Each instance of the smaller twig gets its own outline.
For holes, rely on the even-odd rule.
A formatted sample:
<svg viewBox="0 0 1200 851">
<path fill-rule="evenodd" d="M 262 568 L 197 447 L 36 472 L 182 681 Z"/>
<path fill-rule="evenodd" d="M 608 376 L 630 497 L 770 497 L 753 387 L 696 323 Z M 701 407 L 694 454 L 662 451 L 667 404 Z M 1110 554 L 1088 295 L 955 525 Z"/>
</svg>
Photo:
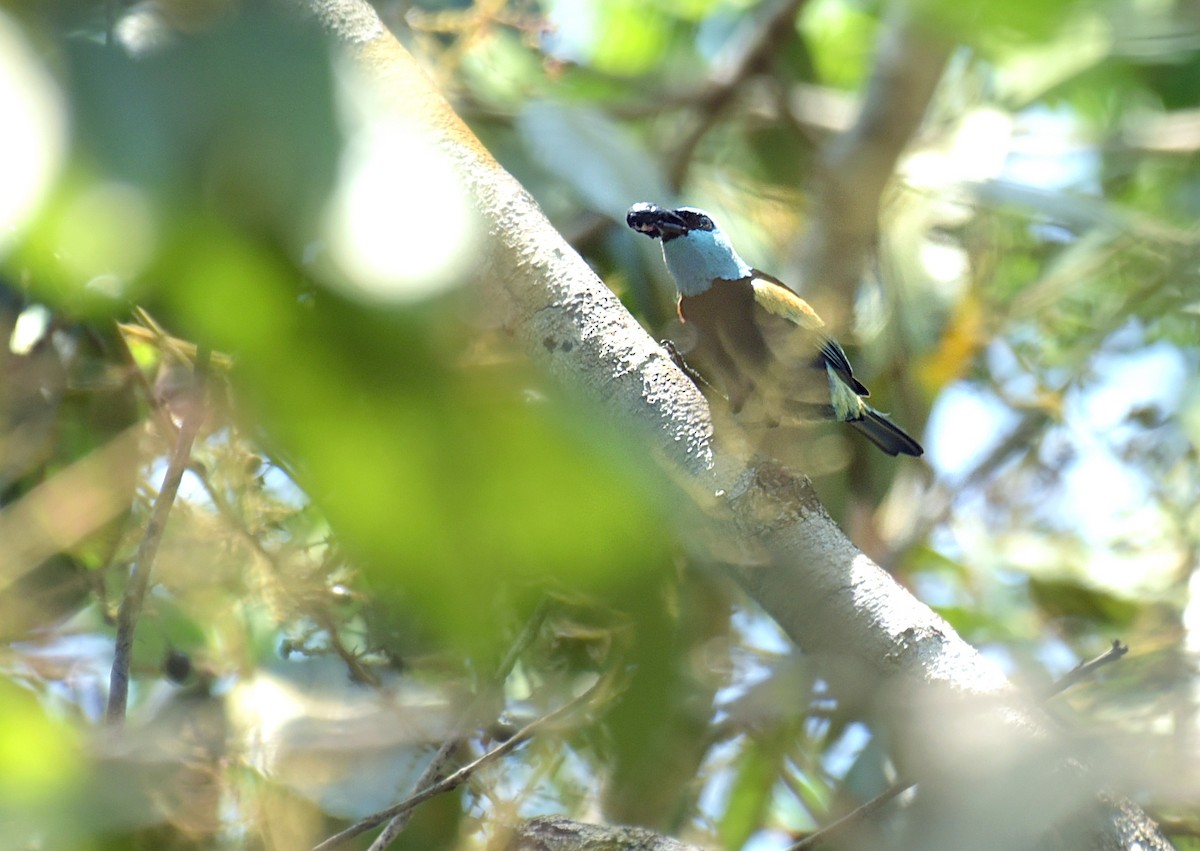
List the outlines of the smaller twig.
<svg viewBox="0 0 1200 851">
<path fill-rule="evenodd" d="M 427 800 L 455 789 L 464 783 L 481 768 L 508 754 L 529 739 L 542 728 L 571 713 L 581 706 L 586 704 L 607 685 L 609 677 L 602 677 L 587 690 L 556 709 L 528 723 L 508 739 L 434 784 L 428 786 L 401 802 L 369 816 L 317 845 L 312 851 L 328 851 L 385 821 L 409 812 Z M 381 835 L 371 847 L 377 848 Z"/>
<path fill-rule="evenodd" d="M 179 431 L 166 408 L 157 402 L 154 389 L 138 362 L 129 343 L 129 338 L 135 336 L 145 340 L 141 333 L 147 331 L 142 326 L 120 323 L 115 323 L 116 338 L 122 355 L 135 382 L 140 389 L 147 406 L 156 420 L 162 435 L 177 437 Z"/>
<path fill-rule="evenodd" d="M 697 146 L 733 103 L 748 80 L 768 66 L 771 59 L 780 53 L 782 45 L 795 34 L 794 20 L 806 0 L 783 0 L 760 22 L 758 31 L 730 70 L 701 93 L 697 99 L 698 119 L 695 125 L 675 148 L 669 159 L 669 181 L 673 190 L 678 191 L 683 184 Z"/>
<path fill-rule="evenodd" d="M 138 322 L 130 323 L 117 323 L 117 330 L 124 335 L 155 344 L 162 351 L 168 352 L 182 361 L 194 361 L 198 359 L 199 345 L 171 335 L 143 307 L 135 307 L 133 313 Z M 220 370 L 229 370 L 233 364 L 233 358 L 224 353 L 209 351 L 209 358 L 212 366 Z"/>
<path fill-rule="evenodd" d="M 1117 661 L 1128 653 L 1129 647 L 1114 639 L 1110 648 L 1105 652 L 1090 660 L 1082 662 L 1050 686 L 1042 695 L 1043 700 L 1051 698 L 1061 693 L 1076 684 L 1094 675 L 1098 669 L 1110 663 Z"/>
<path fill-rule="evenodd" d="M 548 614 L 549 607 L 546 601 L 542 600 L 536 607 L 500 662 L 493 676 L 493 683 L 501 685 L 505 682 L 522 654 L 532 645 Z M 481 694 L 473 703 L 481 699 Z M 474 707 L 468 707 L 468 713 Z"/>
<path fill-rule="evenodd" d="M 338 626 L 325 608 L 319 604 L 309 608 L 309 614 L 328 635 L 330 647 L 346 666 L 352 682 L 378 688 L 381 684 L 380 678 L 366 666 L 358 655 L 345 645 Z"/>
<path fill-rule="evenodd" d="M 493 685 L 502 687 L 520 657 L 533 642 L 545 619 L 548 611 L 547 603 L 543 600 L 539 603 L 502 660 L 492 678 Z M 422 789 L 441 780 L 446 776 L 451 758 L 460 743 L 458 737 L 450 737 L 441 745 L 429 764 L 413 786 L 417 789 Z M 371 847 L 386 848 L 406 827 L 413 811 L 409 810 L 392 818 Z M 455 725 L 456 729 L 461 728 L 475 713 L 478 707 L 486 697 L 486 688 L 481 688 L 460 715 Z"/>
<path fill-rule="evenodd" d="M 163 483 L 155 500 L 150 519 L 137 551 L 127 587 L 118 611 L 114 659 L 110 676 L 110 690 L 106 713 L 107 723 L 118 726 L 123 724 L 126 713 L 133 637 L 149 585 L 151 570 L 183 475 L 187 467 L 194 441 L 205 415 L 204 396 L 211 352 L 205 345 L 197 349 L 195 365 L 195 390 L 200 401 L 190 408 L 178 432 L 176 442 L 169 460 Z"/>
<path fill-rule="evenodd" d="M 913 787 L 916 783 L 906 780 L 900 780 L 880 794 L 861 805 L 849 813 L 826 826 L 810 834 L 787 848 L 786 851 L 808 851 L 830 840 L 832 836 L 854 822 L 867 818 L 902 793 Z"/>
<path fill-rule="evenodd" d="M 535 639 L 547 615 L 548 607 L 544 599 L 536 608 L 504 656 L 492 678 L 493 683 L 503 685 L 519 658 Z M 443 743 L 415 783 L 414 788 L 421 790 L 442 780 L 446 775 L 451 756 L 460 743 L 460 737 L 452 736 Z M 453 728 L 459 729 L 475 712 L 485 696 L 482 689 L 460 714 Z M 407 824 L 411 809 L 392 818 L 383 833 L 401 829 Z M 345 835 L 345 840 L 374 826 L 368 825 L 354 834 L 346 835 L 348 831 L 360 828 L 361 822 L 325 842 L 342 841 L 339 837 Z"/>
</svg>

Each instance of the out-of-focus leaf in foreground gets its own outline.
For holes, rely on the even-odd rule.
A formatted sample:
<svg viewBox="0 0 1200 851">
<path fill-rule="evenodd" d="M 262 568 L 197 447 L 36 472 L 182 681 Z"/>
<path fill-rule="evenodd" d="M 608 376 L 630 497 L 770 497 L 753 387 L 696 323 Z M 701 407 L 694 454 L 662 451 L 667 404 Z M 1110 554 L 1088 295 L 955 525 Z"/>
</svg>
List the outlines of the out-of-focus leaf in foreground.
<svg viewBox="0 0 1200 851">
<path fill-rule="evenodd" d="M 79 756 L 74 735 L 68 727 L 47 717 L 34 694 L 5 679 L 0 681 L 0 816 L 8 827 L 31 827 L 39 814 L 55 811 L 61 798 L 73 791 L 79 779 Z M 60 823 L 54 827 L 60 831 L 64 826 Z"/>
<path fill-rule="evenodd" d="M 438 215 L 457 188 L 420 180 L 417 146 L 389 149 L 394 170 L 365 175 L 363 169 L 388 165 L 371 144 L 404 137 L 404 128 L 370 126 L 370 104 L 343 104 L 340 127 L 328 51 L 306 27 L 247 10 L 236 25 L 190 40 L 177 49 L 136 61 L 84 44 L 68 57 L 81 163 L 40 218 L 17 255 L 50 299 L 122 317 L 130 296 L 147 305 L 174 332 L 232 355 L 243 424 L 281 457 L 332 522 L 347 550 L 366 565 L 370 585 L 385 598 L 400 599 L 419 627 L 474 648 L 491 642 L 505 603 L 532 600 L 545 577 L 596 588 L 644 578 L 666 560 L 655 495 L 632 445 L 561 402 L 549 401 L 492 330 L 468 324 L 478 273 L 471 262 L 448 267 L 420 262 L 355 264 L 353 254 L 367 249 L 348 237 L 368 226 L 375 239 L 411 255 L 435 250 L 429 239 L 411 239 L 413 227 L 439 227 L 462 256 L 478 255 L 470 217 Z M 122 209 L 144 209 L 144 255 L 112 280 L 109 255 L 86 251 L 88 229 L 62 224 L 96 192 L 114 203 L 85 206 L 88 220 L 111 231 Z M 442 268 L 436 286 L 404 277 Z M 419 218 L 388 222 L 390 209 L 414 210 Z M 63 258 L 84 255 L 96 262 L 64 265 Z M 343 136 L 351 139 L 340 165 L 337 156 Z M 375 280 L 355 279 L 368 265 Z M 121 245 L 111 232 L 101 244 Z"/>
</svg>

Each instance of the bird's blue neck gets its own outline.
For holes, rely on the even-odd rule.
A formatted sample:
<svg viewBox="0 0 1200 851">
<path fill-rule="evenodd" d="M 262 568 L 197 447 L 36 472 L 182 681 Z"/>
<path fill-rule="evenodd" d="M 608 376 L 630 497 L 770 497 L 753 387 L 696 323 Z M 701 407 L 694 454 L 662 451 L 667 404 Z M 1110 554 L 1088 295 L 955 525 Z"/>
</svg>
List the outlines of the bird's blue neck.
<svg viewBox="0 0 1200 851">
<path fill-rule="evenodd" d="M 721 231 L 715 229 L 711 231 L 693 231 L 663 242 L 662 246 L 665 262 L 682 296 L 696 296 L 708 290 L 715 280 L 737 280 L 748 277 L 752 270 L 738 255 L 729 241 Z"/>
</svg>

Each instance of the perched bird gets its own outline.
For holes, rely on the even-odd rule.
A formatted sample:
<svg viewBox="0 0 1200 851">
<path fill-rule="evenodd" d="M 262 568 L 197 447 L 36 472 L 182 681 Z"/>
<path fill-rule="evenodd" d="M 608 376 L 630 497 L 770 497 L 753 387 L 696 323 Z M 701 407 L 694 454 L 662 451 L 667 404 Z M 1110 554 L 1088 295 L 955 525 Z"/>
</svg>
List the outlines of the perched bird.
<svg viewBox="0 0 1200 851">
<path fill-rule="evenodd" d="M 825 325 L 809 304 L 781 281 L 747 265 L 706 212 L 693 208 L 665 209 L 649 203 L 637 203 L 627 212 L 627 224 L 634 230 L 661 241 L 664 258 L 679 293 L 679 317 L 693 337 L 685 347 L 687 360 L 726 397 L 733 412 L 772 425 L 791 421 L 834 420 L 848 423 L 888 455 L 922 456 L 923 448 L 909 435 L 864 401 L 870 392 L 855 377 L 843 348 L 825 332 Z"/>
</svg>

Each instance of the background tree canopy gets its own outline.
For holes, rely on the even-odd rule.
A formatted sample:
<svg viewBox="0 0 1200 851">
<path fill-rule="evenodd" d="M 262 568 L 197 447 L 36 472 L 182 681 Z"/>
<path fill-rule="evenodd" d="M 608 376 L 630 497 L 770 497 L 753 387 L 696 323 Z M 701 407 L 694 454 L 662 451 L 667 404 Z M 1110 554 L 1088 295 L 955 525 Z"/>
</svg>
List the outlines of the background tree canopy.
<svg viewBox="0 0 1200 851">
<path fill-rule="evenodd" d="M 0 798 L 5 848 L 308 848 L 488 752 L 463 784 L 412 809 L 395 848 L 502 848 L 520 820 L 545 814 L 650 828 L 705 848 L 782 849 L 894 784 L 902 749 L 727 579 L 721 564 L 750 558 L 704 536 L 695 503 L 637 429 L 622 427 L 596 397 L 536 367 L 510 329 L 488 245 L 497 232 L 442 151 L 380 108 L 380 93 L 299 3 L 266 7 L 220 0 L 7 3 L 0 20 L 0 608 Z M 1185 2 L 978 2 L 486 0 L 374 5 L 475 134 L 656 340 L 675 332 L 673 291 L 656 248 L 622 224 L 634 201 L 707 208 L 751 263 L 795 284 L 837 331 L 874 398 L 927 447 L 922 461 L 888 459 L 838 426 L 778 430 L 755 449 L 813 477 L 821 501 L 852 540 L 1018 684 L 1036 694 L 1119 638 L 1131 651 L 1045 703 L 1106 785 L 1144 806 L 1178 848 L 1199 847 L 1200 387 L 1200 8 Z M 917 817 L 900 801 L 860 824 L 849 848 L 901 843 Z M 118 636 L 130 636 L 128 710 L 109 693 Z"/>
</svg>

